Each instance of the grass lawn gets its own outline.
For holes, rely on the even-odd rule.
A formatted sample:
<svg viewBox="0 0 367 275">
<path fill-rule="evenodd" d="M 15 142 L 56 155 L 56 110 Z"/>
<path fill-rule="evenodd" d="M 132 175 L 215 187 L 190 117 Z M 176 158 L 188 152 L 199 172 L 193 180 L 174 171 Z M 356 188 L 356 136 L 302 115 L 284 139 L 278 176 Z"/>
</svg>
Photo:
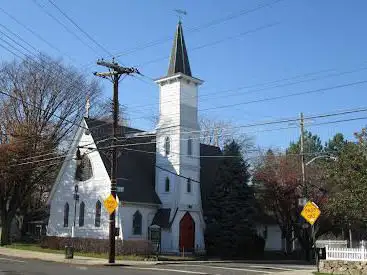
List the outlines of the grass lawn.
<svg viewBox="0 0 367 275">
<path fill-rule="evenodd" d="M 66 252 L 63 250 L 55 250 L 51 249 L 43 248 L 36 244 L 14 243 L 14 244 L 5 246 L 9 248 L 23 250 L 39 252 L 59 254 L 63 254 Z M 193 256 L 185 256 L 185 257 L 174 255 L 159 255 L 157 260 L 164 261 L 186 261 L 197 260 L 200 258 Z M 120 255 L 116 256 L 116 260 L 128 260 L 143 261 L 148 258 L 156 260 L 156 256 L 152 255 L 148 257 L 137 255 Z M 108 254 L 89 253 L 75 252 L 74 255 L 77 256 L 90 257 L 97 258 L 101 258 L 108 259 Z"/>
<path fill-rule="evenodd" d="M 312 274 L 319 275 L 329 275 L 332 273 L 325 273 L 315 272 Z"/>
<path fill-rule="evenodd" d="M 14 244 L 5 246 L 8 248 L 23 250 L 48 253 L 60 254 L 64 254 L 66 252 L 63 250 L 56 250 L 43 248 L 36 244 L 30 244 L 16 243 Z M 115 257 L 118 260 L 131 260 L 142 261 L 146 259 L 146 257 L 137 255 L 120 255 Z M 108 259 L 108 254 L 89 253 L 75 252 L 74 255 L 77 256 L 89 257 L 98 258 L 103 258 Z"/>
</svg>

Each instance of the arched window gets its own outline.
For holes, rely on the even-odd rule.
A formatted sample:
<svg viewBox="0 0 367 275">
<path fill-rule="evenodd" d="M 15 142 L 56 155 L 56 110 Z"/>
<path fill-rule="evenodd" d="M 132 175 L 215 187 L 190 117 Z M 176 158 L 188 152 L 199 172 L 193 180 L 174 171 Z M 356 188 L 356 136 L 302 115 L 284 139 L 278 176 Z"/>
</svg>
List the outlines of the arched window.
<svg viewBox="0 0 367 275">
<path fill-rule="evenodd" d="M 69 204 L 66 202 L 64 206 L 64 227 L 68 227 L 69 215 Z"/>
<path fill-rule="evenodd" d="M 164 147 L 165 151 L 165 155 L 168 156 L 170 153 L 170 139 L 171 138 L 167 137 L 165 139 Z"/>
<path fill-rule="evenodd" d="M 142 233 L 142 216 L 140 212 L 138 211 L 137 210 L 133 216 L 133 234 L 136 235 L 141 235 Z"/>
<path fill-rule="evenodd" d="M 170 181 L 168 177 L 166 177 L 165 182 L 165 192 L 169 192 L 170 190 Z"/>
<path fill-rule="evenodd" d="M 75 174 L 75 179 L 78 181 L 85 181 L 90 179 L 91 177 L 92 179 L 92 167 L 91 162 L 88 156 L 84 155 L 81 158 L 80 162 L 77 166 Z"/>
<path fill-rule="evenodd" d="M 96 204 L 95 219 L 95 225 L 96 227 L 100 227 L 101 219 L 101 202 L 98 200 Z"/>
<path fill-rule="evenodd" d="M 192 154 L 192 141 L 191 137 L 189 137 L 187 145 L 188 146 L 187 149 L 187 153 L 190 157 Z"/>
<path fill-rule="evenodd" d="M 187 192 L 190 193 L 191 193 L 191 179 L 189 179 L 191 178 L 187 179 Z"/>
<path fill-rule="evenodd" d="M 79 212 L 79 227 L 83 227 L 84 226 L 84 222 L 85 208 L 85 203 L 83 202 L 81 202 Z"/>
</svg>

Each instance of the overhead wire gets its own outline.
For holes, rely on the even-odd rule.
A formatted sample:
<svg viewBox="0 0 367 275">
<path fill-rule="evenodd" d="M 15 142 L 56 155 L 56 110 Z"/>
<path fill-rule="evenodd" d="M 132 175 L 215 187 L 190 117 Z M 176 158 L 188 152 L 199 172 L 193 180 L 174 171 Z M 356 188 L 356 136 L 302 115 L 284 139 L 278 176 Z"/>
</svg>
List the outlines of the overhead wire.
<svg viewBox="0 0 367 275">
<path fill-rule="evenodd" d="M 132 146 L 152 144 L 156 144 L 156 140 L 152 142 L 147 142 L 137 143 L 118 145 L 114 146 L 117 148 L 123 148 L 123 150 L 150 153 L 155 154 L 159 154 L 159 152 L 151 152 L 144 150 L 128 148 Z M 362 117 L 352 118 L 337 120 L 318 123 L 311 124 L 307 127 L 312 127 L 324 125 L 331 124 L 361 120 L 367 119 L 367 115 Z M 45 159 L 20 163 L 16 164 L 16 166 L 21 165 L 32 164 L 52 160 L 59 159 L 68 156 L 73 156 L 65 154 L 65 155 L 60 156 L 52 158 Z M 289 129 L 299 128 L 295 126 L 286 127 L 271 129 L 260 130 L 259 132 L 265 131 L 269 131 Z M 87 154 L 91 153 L 95 151 L 102 151 L 106 149 L 111 149 L 113 146 L 107 146 L 109 147 L 95 148 L 91 151 L 84 153 Z M 205 158 L 216 158 L 219 156 L 210 155 L 205 156 L 199 156 Z M 255 149 L 253 150 L 247 150 L 246 153 L 257 152 L 260 150 L 259 149 Z M 189 155 L 172 152 L 173 154 L 177 154 L 185 156 L 191 156 Z M 332 115 L 324 115 L 321 117 L 328 117 Z M 309 151 L 304 154 L 311 154 Z M 198 138 L 191 138 L 192 140 Z M 314 152 L 313 154 L 321 152 Z M 180 139 L 183 140 L 189 140 L 187 139 Z M 223 134 L 218 136 L 224 136 Z"/>
<path fill-rule="evenodd" d="M 216 99 L 224 97 L 227 98 L 230 96 L 236 96 L 252 94 L 252 93 L 269 90 L 305 83 L 318 80 L 340 76 L 354 73 L 362 71 L 367 70 L 366 66 L 331 74 L 314 77 L 309 79 L 305 79 L 289 83 L 284 83 L 269 87 L 266 87 L 258 89 L 246 91 L 247 92 L 237 93 L 239 91 L 247 88 L 251 88 L 259 86 L 263 86 L 269 84 L 276 83 L 302 77 L 303 75 L 289 78 L 284 78 L 280 80 L 277 80 L 260 84 L 240 86 L 240 87 L 229 89 L 216 91 L 214 92 L 201 94 L 197 95 L 199 100 L 204 99 L 212 98 Z M 156 104 L 147 104 L 134 106 L 129 107 L 130 110 L 141 109 L 145 107 L 156 106 Z M 196 95 L 183 94 L 182 97 L 184 99 L 188 99 L 196 97 Z M 161 104 L 174 102 L 174 100 L 164 100 L 160 101 L 160 105 Z M 308 73 L 304 76 L 315 74 L 318 73 Z M 332 71 L 332 69 L 324 70 L 324 72 L 328 71 Z M 235 93 L 227 94 L 230 92 L 237 92 Z"/>
<path fill-rule="evenodd" d="M 0 23 L 0 26 L 4 29 L 9 33 L 16 37 L 24 43 L 35 51 L 38 52 L 38 51 L 35 47 L 25 40 L 20 36 L 12 31 L 7 27 L 4 25 Z"/>
<path fill-rule="evenodd" d="M 190 49 L 190 53 L 191 52 L 198 50 L 218 44 L 226 41 L 253 33 L 255 33 L 259 31 L 273 27 L 280 24 L 280 22 L 273 22 L 275 23 L 271 23 L 258 27 L 236 35 L 226 37 L 212 42 L 197 46 Z M 160 57 L 147 61 L 140 63 L 142 64 L 137 65 L 137 67 L 141 67 L 154 63 L 170 58 L 169 54 L 168 56 L 164 56 Z"/>
<path fill-rule="evenodd" d="M 40 35 L 29 27 L 20 21 L 15 17 L 6 11 L 1 7 L 0 6 L 0 11 L 1 11 L 14 21 L 25 29 L 40 40 L 46 44 L 50 47 L 58 52 L 63 54 L 69 57 L 70 60 L 74 60 L 70 55 L 63 53 L 62 52 L 62 51 L 45 39 Z"/>
<path fill-rule="evenodd" d="M 254 8 L 248 9 L 247 8 L 233 13 L 224 17 L 219 18 L 198 26 L 189 28 L 186 31 L 186 33 L 191 33 L 199 31 L 206 28 L 226 22 L 251 13 L 255 12 L 264 8 L 269 7 L 280 2 L 285 1 L 283 0 L 277 0 L 269 3 L 262 4 Z M 167 36 L 167 37 L 148 42 L 146 43 L 131 49 L 123 52 L 117 53 L 113 56 L 119 57 L 134 53 L 141 50 L 170 41 L 172 38 Z"/>
<path fill-rule="evenodd" d="M 75 32 L 71 30 L 62 22 L 55 16 L 47 10 L 45 6 L 40 4 L 38 1 L 39 0 L 33 0 L 36 6 L 37 5 L 40 10 L 46 14 L 60 25 L 69 33 L 72 35 L 79 41 L 84 45 L 94 52 L 98 54 L 98 52 L 92 47 L 78 36 Z"/>
<path fill-rule="evenodd" d="M 308 127 L 314 127 L 329 124 L 333 124 L 337 123 L 353 121 L 367 119 L 367 116 L 362 116 L 364 117 L 351 118 L 331 121 L 316 123 L 309 124 Z M 265 132 L 282 130 L 291 129 L 297 129 L 297 126 L 288 126 L 286 127 L 274 128 L 270 129 L 266 129 L 246 132 L 246 134 Z M 145 142 L 143 143 L 134 143 L 122 145 L 116 145 L 116 147 L 125 147 L 124 149 L 129 150 L 140 152 L 139 151 L 145 152 L 144 151 L 135 149 L 127 148 L 127 147 L 139 145 L 154 144 L 157 142 Z M 318 115 L 317 118 L 324 118 L 333 116 L 338 115 L 344 115 L 359 112 L 359 111 L 346 111 L 338 114 L 328 114 Z M 95 142 L 79 146 L 83 148 L 83 147 L 100 143 L 102 141 L 106 141 L 110 139 L 103 139 Z M 46 156 L 51 154 L 55 154 L 55 152 L 50 153 L 26 158 L 21 159 L 23 160 L 41 157 Z M 218 135 L 218 137 L 233 136 L 233 133 L 223 134 Z M 188 138 L 180 139 L 180 141 L 186 141 L 190 139 L 193 140 L 197 139 L 201 139 L 201 137 L 196 138 Z M 305 117 L 305 120 L 310 119 L 314 119 L 316 116 Z M 96 150 L 102 150 L 110 147 L 104 148 L 93 148 Z M 205 158 L 208 157 L 219 157 L 217 156 L 200 156 Z M 181 155 L 186 156 L 194 157 L 196 156 L 180 154 Z M 173 154 L 179 154 L 175 152 L 170 152 Z M 366 109 L 360 111 L 366 111 L 367 111 L 367 107 Z M 28 164 L 33 162 L 23 163 Z M 145 135 L 141 137 L 146 137 Z M 156 151 L 152 153 L 157 153 Z M 257 150 L 252 151 L 256 152 Z M 62 155 L 65 156 L 67 155 Z"/>
<path fill-rule="evenodd" d="M 97 41 L 87 32 L 76 23 L 75 20 L 74 20 L 53 1 L 51 0 L 46 0 L 53 6 L 68 20 L 80 31 L 91 41 L 96 45 L 103 51 L 109 55 L 111 55 L 111 53 L 103 46 Z"/>
<path fill-rule="evenodd" d="M 218 135 L 218 137 L 233 136 L 233 133 L 228 133 L 227 135 L 223 134 L 227 131 L 230 131 L 234 129 L 237 129 L 253 127 L 270 125 L 275 124 L 279 124 L 300 121 L 300 118 L 290 118 L 288 119 L 282 119 L 277 121 L 273 121 L 243 125 L 234 127 L 224 130 L 222 134 Z M 346 111 L 332 114 L 333 113 L 317 115 L 310 116 L 303 118 L 306 120 L 313 120 L 319 118 L 325 118 L 335 116 L 367 111 L 367 108 L 363 108 L 365 109 L 357 110 L 354 112 L 350 111 Z M 158 143 L 154 140 L 155 141 L 141 142 L 129 143 L 121 145 L 116 145 L 116 147 L 126 147 L 142 145 L 154 144 Z M 198 136 L 198 137 L 181 138 L 178 140 L 183 141 L 200 139 L 203 137 Z M 132 138 L 144 138 L 151 137 L 153 138 L 157 135 L 153 134 L 149 134 L 144 136 L 137 136 Z M 288 126 L 290 127 L 285 127 L 274 129 L 275 130 L 283 130 L 288 129 L 299 128 L 296 126 Z M 268 132 L 273 130 L 271 129 L 267 129 L 265 130 L 255 131 L 251 133 L 261 132 Z M 191 131 L 187 132 L 183 132 L 182 134 L 195 133 L 201 133 L 198 131 Z M 106 149 L 111 147 L 103 147 L 99 149 Z M 358 120 L 358 119 L 350 119 L 350 121 Z M 348 119 L 341 121 L 342 122 L 348 121 Z M 329 124 L 334 123 L 333 121 Z M 359 120 L 362 119 L 363 118 L 359 118 Z M 328 124 L 327 122 L 324 124 Z M 250 133 L 252 132 L 245 132 Z"/>
<path fill-rule="evenodd" d="M 305 91 L 301 92 L 297 92 L 279 96 L 269 97 L 247 101 L 234 103 L 232 104 L 221 105 L 213 107 L 208 108 L 198 109 L 198 111 L 218 110 L 219 109 L 230 108 L 238 106 L 246 105 L 256 103 L 266 102 L 298 96 L 319 93 L 331 90 L 337 89 L 354 86 L 365 84 L 367 83 L 367 80 L 363 80 L 361 81 L 357 81 L 328 87 Z M 175 116 L 177 117 L 180 113 L 179 112 L 170 114 L 170 116 Z M 141 117 L 133 117 L 130 119 L 136 119 L 145 118 L 148 116 L 145 116 Z"/>
<path fill-rule="evenodd" d="M 7 47 L 0 43 L 0 47 L 1 47 L 15 56 L 21 59 L 23 58 L 19 55 L 15 53 Z"/>
</svg>

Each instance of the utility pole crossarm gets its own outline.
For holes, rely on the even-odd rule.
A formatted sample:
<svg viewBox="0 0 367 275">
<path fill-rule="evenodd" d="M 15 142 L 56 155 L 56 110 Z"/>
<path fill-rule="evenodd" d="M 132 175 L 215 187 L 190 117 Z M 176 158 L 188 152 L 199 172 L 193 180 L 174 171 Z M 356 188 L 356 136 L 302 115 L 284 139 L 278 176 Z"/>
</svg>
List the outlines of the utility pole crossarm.
<svg viewBox="0 0 367 275">
<path fill-rule="evenodd" d="M 118 64 L 119 63 L 113 62 L 107 62 L 103 60 L 98 60 L 97 63 L 97 65 L 99 65 L 112 69 L 117 73 L 122 74 L 131 74 L 135 73 L 140 74 L 140 73 L 137 68 L 131 67 L 123 67 Z"/>
</svg>

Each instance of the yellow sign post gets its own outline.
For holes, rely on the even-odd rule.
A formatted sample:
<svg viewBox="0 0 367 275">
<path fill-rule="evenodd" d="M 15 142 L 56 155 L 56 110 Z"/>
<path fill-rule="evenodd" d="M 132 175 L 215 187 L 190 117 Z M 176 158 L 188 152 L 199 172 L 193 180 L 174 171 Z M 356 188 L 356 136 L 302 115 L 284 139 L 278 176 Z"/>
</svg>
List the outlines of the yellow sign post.
<svg viewBox="0 0 367 275">
<path fill-rule="evenodd" d="M 319 208 L 314 202 L 310 201 L 308 201 L 305 205 L 301 213 L 301 215 L 309 224 L 313 225 L 321 214 L 321 212 Z"/>
<path fill-rule="evenodd" d="M 115 210 L 117 208 L 118 204 L 116 200 L 112 195 L 111 193 L 104 201 L 104 205 L 106 209 L 109 213 L 110 214 L 112 214 Z"/>
</svg>

